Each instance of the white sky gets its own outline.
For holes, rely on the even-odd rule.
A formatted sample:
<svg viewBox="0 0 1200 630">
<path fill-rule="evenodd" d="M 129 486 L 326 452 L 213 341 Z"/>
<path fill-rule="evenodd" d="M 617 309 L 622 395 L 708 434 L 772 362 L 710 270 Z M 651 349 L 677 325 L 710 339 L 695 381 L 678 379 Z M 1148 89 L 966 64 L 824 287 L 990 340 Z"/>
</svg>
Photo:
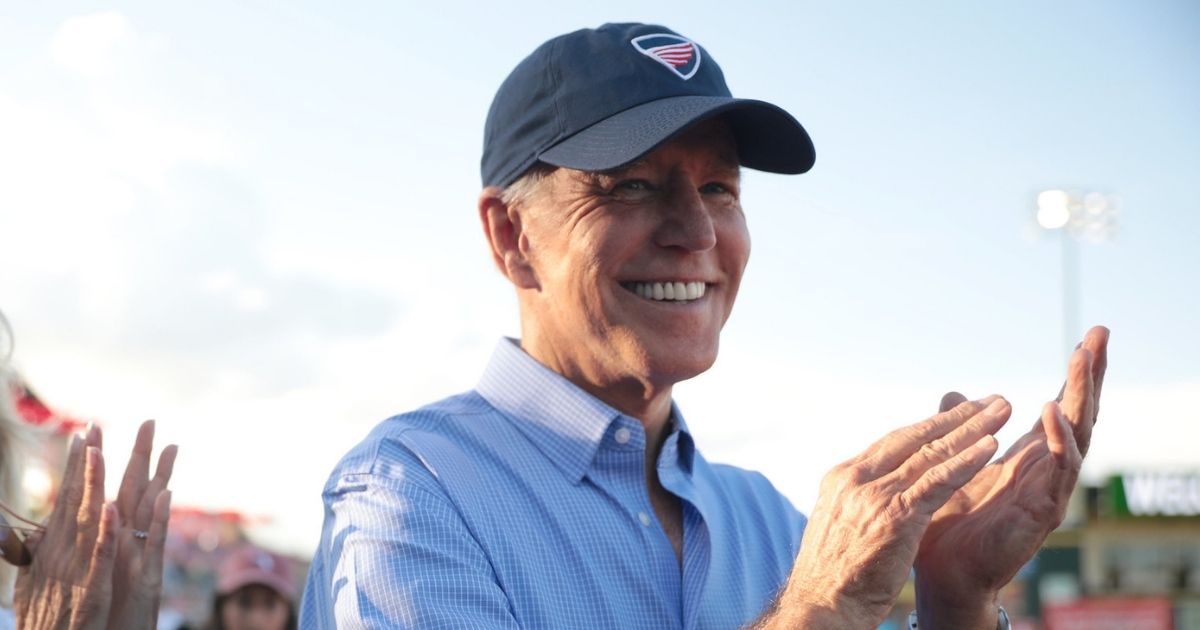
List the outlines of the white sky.
<svg viewBox="0 0 1200 630">
<path fill-rule="evenodd" d="M 386 416 L 471 387 L 499 335 L 516 333 L 515 301 L 487 257 L 474 210 L 483 119 L 494 89 L 517 61 L 551 35 L 608 21 L 658 21 L 698 41 L 720 62 L 735 94 L 773 101 L 797 115 L 814 137 L 819 158 L 812 173 L 799 177 L 747 174 L 744 199 L 754 241 L 752 261 L 716 368 L 676 392 L 707 457 L 765 471 L 800 507 L 811 506 L 820 474 L 888 430 L 930 414 L 946 389 L 1008 395 L 1019 418 L 1000 437 L 1009 442 L 1059 388 L 1063 361 L 1059 244 L 1032 224 L 1036 191 L 1054 186 L 1119 194 L 1119 234 L 1109 243 L 1080 245 L 1081 324 L 1104 323 L 1114 329 L 1103 416 L 1084 472 L 1093 479 L 1124 469 L 1200 468 L 1197 396 L 1200 392 L 1200 208 L 1196 188 L 1200 157 L 1200 8 L 1180 2 L 954 3 L 757 3 L 731 10 L 729 3 L 606 3 L 603 8 L 508 2 L 502 15 L 470 3 L 132 3 L 98 12 L 90 2 L 0 6 L 0 305 L 17 329 L 16 364 L 48 404 L 107 426 L 109 451 L 123 454 L 140 419 L 156 417 L 162 438 L 180 443 L 175 504 L 241 510 L 272 519 L 255 533 L 261 542 L 306 555 L 318 540 L 321 484 L 339 456 Z"/>
</svg>

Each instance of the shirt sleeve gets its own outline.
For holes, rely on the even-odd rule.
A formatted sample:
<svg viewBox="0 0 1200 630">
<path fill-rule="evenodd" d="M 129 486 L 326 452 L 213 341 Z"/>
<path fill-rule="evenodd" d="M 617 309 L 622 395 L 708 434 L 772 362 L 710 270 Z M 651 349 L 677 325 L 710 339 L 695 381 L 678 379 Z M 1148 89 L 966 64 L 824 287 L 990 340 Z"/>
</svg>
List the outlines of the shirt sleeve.
<svg viewBox="0 0 1200 630">
<path fill-rule="evenodd" d="M 321 541 L 306 583 L 300 622 L 301 628 L 518 628 L 505 593 L 498 583 L 489 560 L 453 504 L 427 470 L 415 461 L 406 466 L 391 465 L 387 475 L 366 473 L 344 474 L 333 479 L 324 494 L 325 518 Z"/>
</svg>

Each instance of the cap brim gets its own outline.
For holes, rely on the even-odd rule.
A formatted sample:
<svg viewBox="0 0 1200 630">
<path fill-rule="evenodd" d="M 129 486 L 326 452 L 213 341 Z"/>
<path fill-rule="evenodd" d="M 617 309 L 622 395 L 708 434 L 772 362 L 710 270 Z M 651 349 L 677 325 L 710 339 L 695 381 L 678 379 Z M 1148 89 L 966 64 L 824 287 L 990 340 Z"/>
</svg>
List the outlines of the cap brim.
<svg viewBox="0 0 1200 630">
<path fill-rule="evenodd" d="M 631 108 L 592 125 L 561 141 L 538 155 L 538 160 L 557 166 L 589 171 L 601 171 L 617 168 L 638 159 L 694 124 L 722 113 L 732 126 L 741 165 L 756 170 L 786 174 L 806 173 L 815 163 L 815 151 L 809 135 L 796 119 L 779 107 L 762 101 L 715 96 L 678 96 L 656 100 Z"/>
</svg>

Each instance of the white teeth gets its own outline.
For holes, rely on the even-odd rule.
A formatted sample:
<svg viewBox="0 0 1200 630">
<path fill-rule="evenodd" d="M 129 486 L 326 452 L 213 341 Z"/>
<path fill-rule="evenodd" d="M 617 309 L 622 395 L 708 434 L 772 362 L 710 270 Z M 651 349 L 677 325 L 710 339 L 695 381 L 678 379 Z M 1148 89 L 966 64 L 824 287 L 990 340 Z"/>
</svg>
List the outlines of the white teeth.
<svg viewBox="0 0 1200 630">
<path fill-rule="evenodd" d="M 656 301 L 688 301 L 702 298 L 706 291 L 706 282 L 637 282 L 625 283 L 626 287 L 641 297 Z"/>
</svg>

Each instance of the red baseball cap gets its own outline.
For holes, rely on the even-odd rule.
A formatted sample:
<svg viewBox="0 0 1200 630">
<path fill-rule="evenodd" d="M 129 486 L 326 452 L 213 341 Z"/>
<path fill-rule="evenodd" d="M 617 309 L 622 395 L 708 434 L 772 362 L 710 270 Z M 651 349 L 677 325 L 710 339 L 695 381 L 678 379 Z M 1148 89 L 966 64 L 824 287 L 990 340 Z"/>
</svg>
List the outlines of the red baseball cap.
<svg viewBox="0 0 1200 630">
<path fill-rule="evenodd" d="M 217 574 L 217 595 L 227 595 L 245 586 L 253 584 L 261 584 L 273 589 L 290 602 L 295 602 L 296 588 L 290 562 L 287 558 L 254 546 L 246 545 L 235 550 L 223 559 L 219 566 Z"/>
</svg>

